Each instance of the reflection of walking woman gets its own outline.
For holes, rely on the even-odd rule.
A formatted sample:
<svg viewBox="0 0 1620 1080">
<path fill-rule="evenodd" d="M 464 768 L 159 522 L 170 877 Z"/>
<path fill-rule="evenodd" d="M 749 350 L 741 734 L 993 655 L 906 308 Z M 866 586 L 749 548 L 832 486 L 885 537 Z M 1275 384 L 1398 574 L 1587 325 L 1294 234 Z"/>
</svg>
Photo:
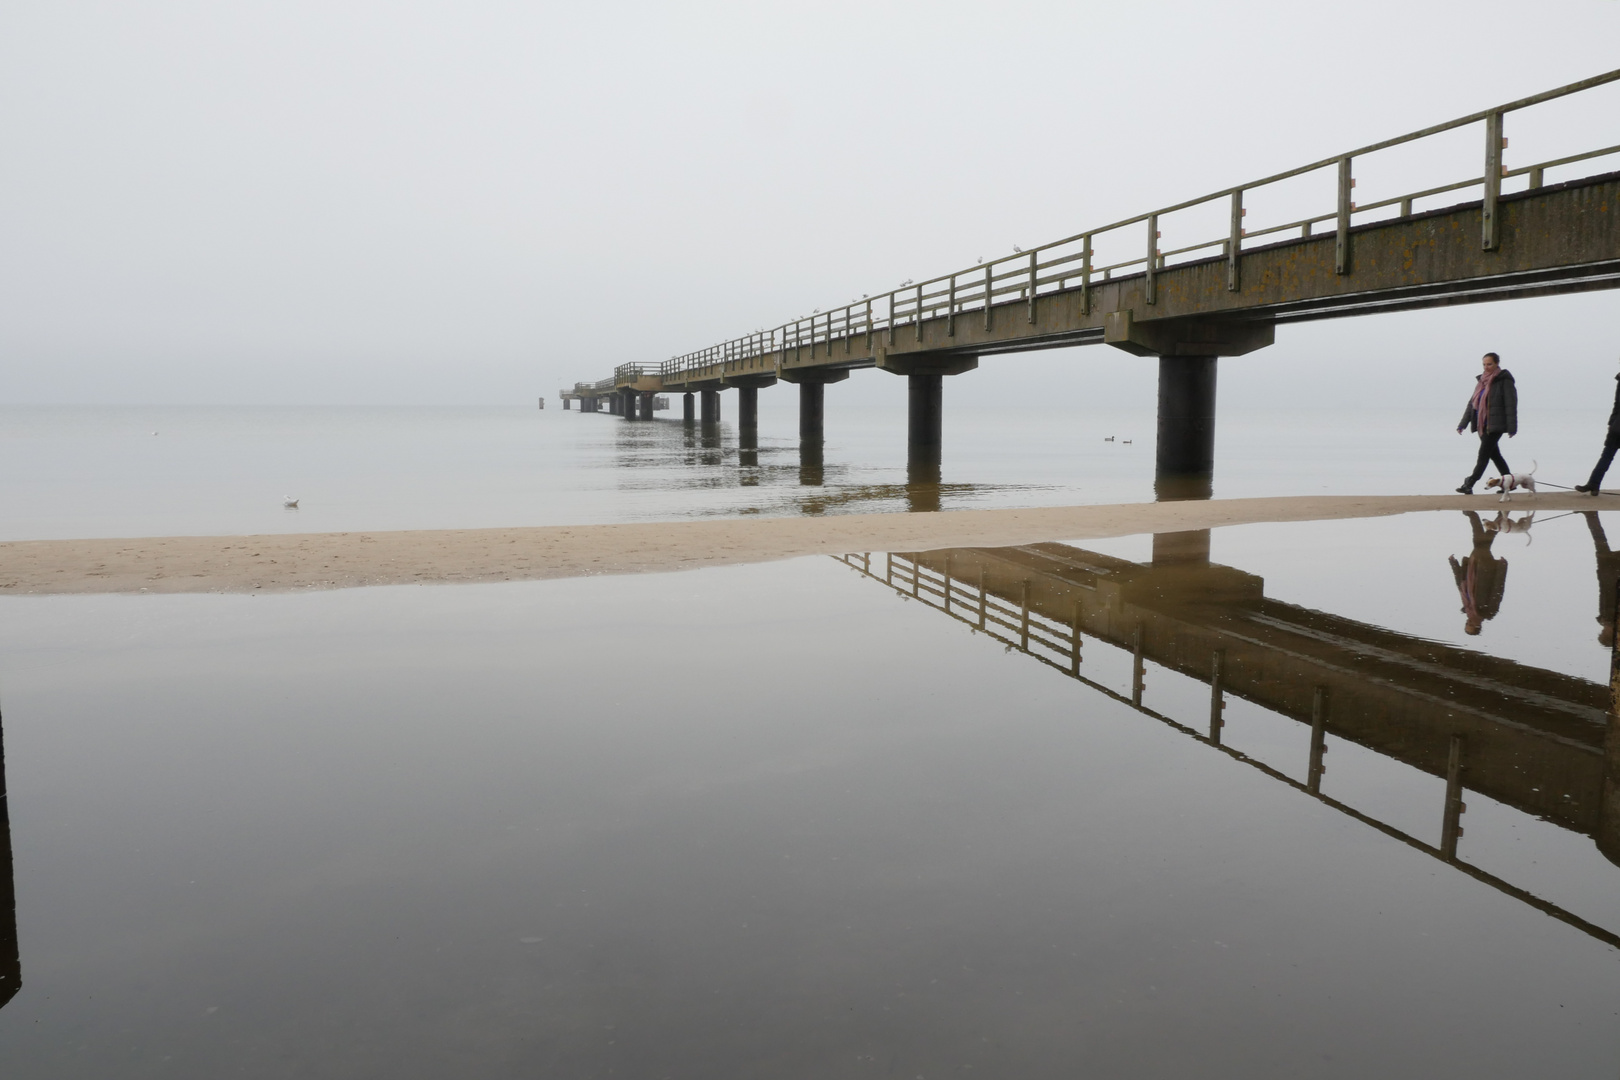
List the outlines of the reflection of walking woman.
<svg viewBox="0 0 1620 1080">
<path fill-rule="evenodd" d="M 1477 513 L 1464 511 L 1472 527 L 1473 549 L 1462 561 L 1453 555 L 1449 560 L 1462 602 L 1462 609 L 1465 614 L 1465 633 L 1473 637 L 1480 633 L 1484 621 L 1493 618 L 1499 610 L 1505 589 L 1507 560 L 1492 556 L 1491 547 L 1497 533 L 1484 527 Z"/>
<path fill-rule="evenodd" d="M 1480 447 L 1474 470 L 1456 490 L 1463 494 L 1472 494 L 1473 487 L 1485 470 L 1487 462 L 1493 462 L 1502 476 L 1511 472 L 1498 447 L 1502 435 L 1515 436 L 1517 429 L 1517 400 L 1516 387 L 1512 374 L 1499 366 L 1499 356 L 1488 352 L 1482 359 L 1483 372 L 1477 378 L 1475 391 L 1471 396 L 1457 430 L 1459 434 L 1466 428 L 1477 431 L 1480 439 Z"/>
</svg>

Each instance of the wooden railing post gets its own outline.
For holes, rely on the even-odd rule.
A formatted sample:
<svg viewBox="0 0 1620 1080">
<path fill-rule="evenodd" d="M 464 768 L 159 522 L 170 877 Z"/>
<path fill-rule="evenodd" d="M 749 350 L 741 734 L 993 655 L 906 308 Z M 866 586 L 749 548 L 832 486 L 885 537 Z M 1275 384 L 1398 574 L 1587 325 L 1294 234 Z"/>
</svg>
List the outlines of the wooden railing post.
<svg viewBox="0 0 1620 1080">
<path fill-rule="evenodd" d="M 1352 158 L 1347 156 L 1339 159 L 1337 193 L 1337 234 L 1335 250 L 1335 265 L 1337 274 L 1348 274 L 1350 265 L 1349 236 L 1351 213 L 1354 205 L 1351 196 L 1354 184 L 1352 172 Z"/>
<path fill-rule="evenodd" d="M 1499 111 L 1490 113 L 1486 120 L 1486 142 L 1483 201 L 1482 206 L 1482 250 L 1493 251 L 1499 247 L 1498 210 L 1503 166 L 1502 162 L 1505 140 L 1503 136 L 1503 114 Z"/>
<path fill-rule="evenodd" d="M 1092 236 L 1088 234 L 1083 237 L 1082 258 L 1081 306 L 1083 315 L 1089 315 L 1090 309 L 1090 284 L 1092 269 Z"/>
<path fill-rule="evenodd" d="M 1145 293 L 1145 302 L 1151 305 L 1156 303 L 1156 288 L 1155 273 L 1157 268 L 1159 231 L 1158 226 L 1158 217 L 1156 213 L 1148 216 L 1147 266 L 1144 289 Z"/>
<path fill-rule="evenodd" d="M 1037 252 L 1031 251 L 1029 255 L 1028 288 L 1028 307 L 1027 322 L 1032 325 L 1037 322 L 1036 305 L 1036 294 L 1038 282 L 1038 267 Z"/>
<path fill-rule="evenodd" d="M 988 332 L 992 327 L 992 314 L 991 307 L 993 300 L 993 264 L 987 264 L 985 268 L 984 295 L 984 329 Z"/>
<path fill-rule="evenodd" d="M 1240 288 L 1240 266 L 1243 231 L 1242 221 L 1244 214 L 1242 189 L 1233 192 L 1231 198 L 1231 210 L 1230 233 L 1228 243 L 1228 271 L 1227 290 L 1237 292 Z"/>
</svg>

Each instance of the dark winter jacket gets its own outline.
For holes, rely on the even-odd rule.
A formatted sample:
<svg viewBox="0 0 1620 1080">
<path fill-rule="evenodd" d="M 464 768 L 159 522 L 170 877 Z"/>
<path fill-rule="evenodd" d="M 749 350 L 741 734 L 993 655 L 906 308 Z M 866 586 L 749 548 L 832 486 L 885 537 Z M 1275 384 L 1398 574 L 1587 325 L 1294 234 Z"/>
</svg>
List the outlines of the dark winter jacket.
<svg viewBox="0 0 1620 1080">
<path fill-rule="evenodd" d="M 1510 372 L 1503 368 L 1495 378 L 1488 394 L 1486 423 L 1480 426 L 1472 396 L 1457 430 L 1479 430 L 1483 426 L 1485 432 L 1512 435 L 1517 433 L 1517 396 L 1515 382 Z M 1617 409 L 1620 409 L 1620 398 L 1617 398 Z M 1483 378 L 1483 374 L 1476 378 L 1476 383 Z"/>
<path fill-rule="evenodd" d="M 1608 421 L 1608 432 L 1611 437 L 1620 436 L 1620 385 L 1617 385 L 1615 402 Z M 1617 383 L 1620 383 L 1620 375 L 1616 375 Z"/>
</svg>

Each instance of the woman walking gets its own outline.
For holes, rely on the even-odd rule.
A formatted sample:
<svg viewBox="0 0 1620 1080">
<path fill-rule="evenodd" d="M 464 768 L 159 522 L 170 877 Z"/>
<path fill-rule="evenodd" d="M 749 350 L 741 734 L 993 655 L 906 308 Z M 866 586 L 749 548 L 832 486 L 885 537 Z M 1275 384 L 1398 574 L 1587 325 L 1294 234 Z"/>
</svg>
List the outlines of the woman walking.
<svg viewBox="0 0 1620 1080">
<path fill-rule="evenodd" d="M 1517 401 L 1516 386 L 1512 374 L 1500 367 L 1498 353 L 1485 353 L 1482 359 L 1483 373 L 1477 377 L 1475 390 L 1470 398 L 1456 432 L 1460 433 L 1466 428 L 1477 431 L 1480 439 L 1480 448 L 1473 471 L 1456 490 L 1463 494 L 1472 494 L 1474 484 L 1480 479 L 1488 462 L 1493 463 L 1503 476 L 1511 472 L 1498 447 L 1503 434 L 1513 438 L 1517 429 Z"/>
</svg>

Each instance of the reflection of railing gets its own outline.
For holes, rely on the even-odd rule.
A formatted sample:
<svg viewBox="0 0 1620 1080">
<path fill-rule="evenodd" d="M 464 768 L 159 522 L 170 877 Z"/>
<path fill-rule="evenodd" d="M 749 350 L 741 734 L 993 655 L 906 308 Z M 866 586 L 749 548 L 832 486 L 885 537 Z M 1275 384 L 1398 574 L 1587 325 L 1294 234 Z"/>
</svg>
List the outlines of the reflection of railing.
<svg viewBox="0 0 1620 1080">
<path fill-rule="evenodd" d="M 1244 242 L 1295 232 L 1308 238 L 1316 227 L 1330 222 L 1336 234 L 1337 271 L 1347 271 L 1348 234 L 1354 222 L 1393 208 L 1399 217 L 1411 216 L 1418 201 L 1477 187 L 1484 205 L 1482 247 L 1493 250 L 1498 242 L 1496 204 L 1506 180 L 1524 177 L 1527 189 L 1543 187 L 1546 171 L 1620 153 L 1620 143 L 1511 168 L 1504 165 L 1504 119 L 1507 114 L 1620 80 L 1618 70 L 1187 201 L 1128 218 L 972 267 L 879 293 L 766 330 L 762 329 L 663 362 L 661 374 L 671 377 L 786 350 L 814 353 L 837 340 L 883 332 L 893 341 L 897 326 L 919 325 L 923 319 L 981 311 L 989 324 L 989 306 L 1011 300 L 1027 301 L 1031 321 L 1037 296 L 1079 287 L 1083 309 L 1089 304 L 1088 288 L 1123 271 L 1146 274 L 1146 301 L 1154 302 L 1154 273 L 1171 262 L 1225 255 L 1228 289 L 1236 289 Z M 1354 162 L 1368 155 L 1415 143 L 1475 124 L 1484 125 L 1483 176 L 1464 174 L 1465 178 L 1363 203 L 1354 202 Z M 1245 194 L 1328 169 L 1336 170 L 1336 200 L 1333 208 L 1252 229 L 1246 227 Z M 1163 250 L 1159 244 L 1166 217 L 1225 201 L 1229 226 L 1222 234 Z M 1144 230 L 1139 255 L 1101 264 L 1094 262 L 1097 241 L 1134 228 Z"/>
<path fill-rule="evenodd" d="M 1452 736 L 1445 774 L 1446 788 L 1441 811 L 1441 845 L 1434 846 L 1322 792 L 1323 761 L 1326 750 L 1326 694 L 1319 688 L 1313 703 L 1309 758 L 1303 782 L 1221 741 L 1225 692 L 1218 655 L 1210 685 L 1210 707 L 1206 733 L 1143 704 L 1148 662 L 1139 628 L 1133 637 L 1131 690 L 1128 696 L 1081 674 L 1082 651 L 1085 645 L 1080 605 L 1069 623 L 1047 617 L 1032 608 L 1029 581 L 1023 581 L 1018 604 L 990 592 L 981 573 L 975 583 L 953 575 L 950 554 L 943 556 L 943 570 L 931 569 L 913 556 L 884 553 L 882 570 L 874 570 L 872 553 L 835 557 L 857 571 L 941 612 L 1119 702 L 1231 757 L 1405 844 L 1445 862 L 1464 873 L 1607 944 L 1620 948 L 1619 936 L 1457 857 L 1463 791 L 1462 778 L 1463 739 Z M 1097 643 L 1119 647 L 1097 636 Z"/>
</svg>

